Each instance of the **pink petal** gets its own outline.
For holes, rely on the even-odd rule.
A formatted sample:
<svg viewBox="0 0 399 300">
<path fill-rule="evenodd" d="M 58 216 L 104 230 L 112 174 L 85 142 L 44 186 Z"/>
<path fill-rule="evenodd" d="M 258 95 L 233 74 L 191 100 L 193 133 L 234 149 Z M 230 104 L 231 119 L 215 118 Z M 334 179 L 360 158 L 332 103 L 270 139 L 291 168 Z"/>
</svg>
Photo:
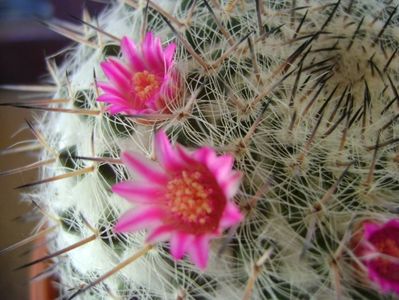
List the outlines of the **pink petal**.
<svg viewBox="0 0 399 300">
<path fill-rule="evenodd" d="M 150 53 L 155 46 L 155 38 L 152 32 L 147 32 L 147 33 L 142 44 L 142 51 L 143 57 L 146 62 L 148 62 L 149 59 L 154 59 L 153 54 L 154 53 Z"/>
<path fill-rule="evenodd" d="M 135 44 L 127 37 L 123 37 L 121 43 L 121 48 L 123 55 L 128 61 L 131 66 L 135 71 L 140 72 L 144 70 L 145 66 L 137 51 Z"/>
<path fill-rule="evenodd" d="M 195 265 L 197 265 L 202 271 L 206 268 L 208 262 L 209 256 L 209 239 L 207 236 L 204 235 L 195 237 L 194 241 L 189 245 L 189 249 L 188 250 L 191 256 L 191 258 Z"/>
<path fill-rule="evenodd" d="M 193 155 L 196 160 L 208 166 L 214 163 L 216 159 L 216 155 L 214 150 L 208 147 L 202 147 L 194 152 Z"/>
<path fill-rule="evenodd" d="M 139 208 L 133 209 L 124 214 L 118 221 L 113 230 L 118 233 L 120 232 L 135 231 L 146 228 L 156 226 L 160 224 L 165 214 L 163 209 L 158 207 L 154 208 L 153 207 L 149 208 Z"/>
<path fill-rule="evenodd" d="M 110 85 L 107 83 L 101 82 L 97 82 L 97 86 L 106 93 L 114 95 L 123 99 L 124 97 L 124 95 L 118 90 L 114 87 Z"/>
<path fill-rule="evenodd" d="M 174 230 L 174 226 L 170 225 L 163 225 L 154 229 L 148 236 L 146 240 L 147 242 L 152 243 L 164 241 L 169 239 Z"/>
<path fill-rule="evenodd" d="M 107 107 L 107 111 L 112 115 L 114 115 L 121 112 L 128 112 L 128 107 L 126 107 L 126 105 L 111 104 Z"/>
<path fill-rule="evenodd" d="M 156 156 L 161 165 L 166 167 L 166 169 L 173 170 L 182 166 L 182 163 L 179 156 L 178 156 L 176 152 L 172 147 L 167 136 L 164 131 L 161 130 L 156 134 L 155 139 L 155 146 Z"/>
<path fill-rule="evenodd" d="M 162 190 L 158 187 L 136 182 L 125 181 L 125 182 L 118 183 L 112 186 L 112 191 L 117 194 L 131 202 L 136 203 L 156 203 L 159 199 L 162 194 Z"/>
<path fill-rule="evenodd" d="M 119 97 L 112 94 L 101 94 L 97 99 L 97 101 L 102 102 L 104 102 L 112 104 L 116 104 L 125 103 L 125 100 Z"/>
<path fill-rule="evenodd" d="M 176 44 L 174 43 L 170 43 L 164 50 L 165 70 L 167 70 L 172 66 L 173 62 L 173 58 L 176 48 Z"/>
<path fill-rule="evenodd" d="M 386 227 L 392 228 L 399 229 L 399 219 L 393 219 L 389 221 L 385 224 L 385 226 L 383 227 L 388 228 Z"/>
<path fill-rule="evenodd" d="M 144 59 L 147 65 L 152 71 L 156 71 L 159 75 L 164 73 L 165 71 L 164 67 L 164 63 L 162 47 L 160 39 L 158 37 L 154 37 L 152 33 L 148 32 L 143 43 L 142 47 L 142 51 Z"/>
<path fill-rule="evenodd" d="M 190 155 L 190 153 L 187 153 L 187 150 L 185 148 L 178 144 L 175 145 L 175 146 L 178 154 L 180 158 L 180 160 L 184 161 L 185 164 L 191 164 L 195 163 L 195 161 Z"/>
<path fill-rule="evenodd" d="M 227 178 L 222 179 L 218 178 L 217 177 L 218 182 L 222 189 L 227 199 L 232 199 L 237 193 L 239 189 L 241 181 L 241 173 L 234 171 L 234 173 Z"/>
<path fill-rule="evenodd" d="M 147 49 L 151 48 L 153 43 L 154 37 L 153 33 L 150 31 L 148 32 L 147 32 L 142 45 L 143 49 L 144 49 L 148 50 Z"/>
<path fill-rule="evenodd" d="M 374 233 L 379 231 L 381 229 L 381 225 L 376 223 L 370 222 L 366 222 L 363 224 L 364 228 L 364 237 L 367 239 L 369 239 Z"/>
<path fill-rule="evenodd" d="M 156 91 L 152 96 L 145 100 L 145 105 L 152 109 L 153 109 L 158 112 L 160 112 L 164 107 L 164 106 L 157 108 L 155 104 L 156 101 L 160 99 L 160 91 Z"/>
<path fill-rule="evenodd" d="M 106 76 L 113 84 L 117 86 L 125 92 L 129 92 L 130 88 L 131 90 L 131 85 L 129 80 L 125 77 L 113 63 L 109 61 L 105 61 L 100 64 L 101 67 Z"/>
<path fill-rule="evenodd" d="M 378 284 L 384 294 L 385 293 L 392 291 L 399 295 L 399 281 L 387 277 L 386 274 L 381 274 L 379 270 L 378 271 L 380 262 L 375 260 L 367 263 L 368 270 L 369 274 L 369 278 L 374 282 Z M 389 274 L 390 274 L 394 275 L 392 277 L 399 272 L 399 264 L 391 263 L 390 268 Z"/>
<path fill-rule="evenodd" d="M 160 95 L 156 100 L 155 98 L 154 104 L 158 111 L 166 108 L 169 112 L 174 111 L 180 106 L 181 106 L 181 102 L 180 104 L 175 97 L 178 92 L 178 90 L 177 86 L 178 82 L 173 77 L 167 75 L 163 77 L 163 82 L 160 88 L 158 95 Z"/>
<path fill-rule="evenodd" d="M 122 155 L 122 160 L 127 166 L 131 168 L 133 172 L 137 172 L 149 181 L 157 184 L 162 185 L 166 184 L 167 180 L 167 176 L 160 171 L 152 162 L 138 154 L 134 153 L 124 152 Z"/>
<path fill-rule="evenodd" d="M 109 62 L 112 63 L 113 67 L 114 67 L 129 80 L 132 75 L 130 71 L 118 60 L 114 58 L 108 58 Z"/>
<path fill-rule="evenodd" d="M 178 260 L 182 258 L 188 247 L 190 242 L 191 242 L 191 236 L 187 234 L 181 232 L 177 232 L 171 237 L 170 244 L 170 250 L 173 257 Z"/>
<path fill-rule="evenodd" d="M 224 155 L 214 159 L 210 165 L 208 165 L 209 169 L 212 171 L 216 178 L 217 178 L 221 179 L 226 177 L 232 169 L 233 168 L 234 158 L 232 155 Z"/>
<path fill-rule="evenodd" d="M 241 222 L 243 218 L 243 216 L 240 211 L 236 205 L 230 202 L 227 202 L 226 206 L 221 219 L 220 224 L 221 227 L 224 228 L 230 227 L 237 224 Z"/>
</svg>

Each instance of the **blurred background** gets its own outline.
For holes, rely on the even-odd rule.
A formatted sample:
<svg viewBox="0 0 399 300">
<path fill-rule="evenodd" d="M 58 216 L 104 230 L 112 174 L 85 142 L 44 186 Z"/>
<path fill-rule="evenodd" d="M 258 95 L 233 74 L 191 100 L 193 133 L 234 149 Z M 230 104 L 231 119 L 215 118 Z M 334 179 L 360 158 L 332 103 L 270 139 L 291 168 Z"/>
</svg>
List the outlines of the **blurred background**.
<svg viewBox="0 0 399 300">
<path fill-rule="evenodd" d="M 72 0 L 0 0 L 0 85 L 11 84 L 15 85 L 38 84 L 46 73 L 45 56 L 50 55 L 72 44 L 71 41 L 51 31 L 43 25 L 40 21 L 50 21 L 54 19 L 59 19 L 76 22 L 73 17 L 81 18 L 83 7 L 87 8 L 91 15 L 97 15 L 106 5 L 94 1 Z M 0 250 L 28 237 L 34 226 L 35 222 L 26 222 L 22 219 L 31 208 L 31 204 L 20 202 L 22 190 L 16 190 L 15 187 L 36 180 L 36 171 L 32 171 L 6 176 L 0 176 Z M 0 156 L 0 172 L 23 166 L 36 161 L 35 154 L 23 153 L 5 154 L 3 150 L 14 144 L 27 139 L 34 139 L 27 127 L 25 120 L 32 120 L 32 113 L 26 110 L 0 106 L 0 151 L 4 153 Z M 28 249 L 32 249 L 32 245 L 28 245 L 0 256 L 0 299 L 22 300 L 29 299 L 29 270 L 13 271 L 19 266 L 31 260 Z M 0 103 L 16 101 L 22 98 L 33 97 L 29 94 L 0 89 Z M 61 56 L 57 63 L 63 62 Z"/>
</svg>

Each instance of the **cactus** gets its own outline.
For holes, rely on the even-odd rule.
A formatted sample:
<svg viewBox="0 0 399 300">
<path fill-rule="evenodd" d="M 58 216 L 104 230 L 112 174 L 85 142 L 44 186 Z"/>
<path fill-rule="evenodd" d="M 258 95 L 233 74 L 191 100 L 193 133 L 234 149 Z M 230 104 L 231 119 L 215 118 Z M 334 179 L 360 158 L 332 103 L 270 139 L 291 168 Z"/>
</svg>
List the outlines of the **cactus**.
<svg viewBox="0 0 399 300">
<path fill-rule="evenodd" d="M 27 198 L 34 200 L 45 218 L 38 229 L 48 231 L 48 243 L 53 259 L 62 297 L 92 299 L 389 299 L 389 291 L 383 291 L 367 277 L 367 268 L 353 249 L 351 241 L 364 220 L 383 221 L 397 217 L 399 172 L 398 140 L 399 80 L 397 52 L 399 41 L 397 8 L 392 1 L 361 1 L 345 0 L 334 2 L 315 0 L 149 1 L 127 0 L 111 4 L 95 23 L 86 13 L 79 28 L 66 25 L 50 24 L 51 28 L 77 41 L 79 45 L 67 50 L 66 61 L 59 67 L 49 58 L 51 100 L 47 106 L 23 103 L 19 106 L 47 111 L 30 126 L 42 147 L 40 158 L 43 166 L 40 180 L 22 187 L 31 189 Z M 120 160 L 121 151 L 132 151 L 154 161 L 154 133 L 163 129 L 172 142 L 193 150 L 205 146 L 235 157 L 234 169 L 242 173 L 241 185 L 234 201 L 245 218 L 211 242 L 210 259 L 207 269 L 201 270 L 188 259 L 174 260 L 169 252 L 169 243 L 145 244 L 146 230 L 117 234 L 113 228 L 121 215 L 133 206 L 113 192 L 111 186 L 132 177 Z M 147 31 L 162 39 L 164 47 L 175 42 L 177 46 L 173 60 L 181 82 L 177 98 L 166 114 L 146 113 L 109 113 L 105 104 L 96 100 L 103 94 L 98 83 L 108 80 L 100 66 L 103 61 L 122 56 L 119 42 L 126 35 L 139 46 Z"/>
</svg>

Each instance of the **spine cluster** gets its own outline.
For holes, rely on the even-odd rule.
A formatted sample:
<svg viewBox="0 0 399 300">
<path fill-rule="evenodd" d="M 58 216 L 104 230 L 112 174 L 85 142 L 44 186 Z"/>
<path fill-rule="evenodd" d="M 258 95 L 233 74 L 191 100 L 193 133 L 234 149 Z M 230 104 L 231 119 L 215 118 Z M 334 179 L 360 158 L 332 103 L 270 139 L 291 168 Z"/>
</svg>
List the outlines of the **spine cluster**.
<svg viewBox="0 0 399 300">
<path fill-rule="evenodd" d="M 50 253 L 60 253 L 54 257 L 54 269 L 58 277 L 62 297 L 88 299 L 387 299 L 394 289 L 383 289 L 367 273 L 369 266 L 355 249 L 365 221 L 380 224 L 397 217 L 399 180 L 398 125 L 399 102 L 398 17 L 395 1 L 361 1 L 345 0 L 333 2 L 312 0 L 282 1 L 205 1 L 146 1 L 127 0 L 113 3 L 95 22 L 86 13 L 79 28 L 55 23 L 48 26 L 80 43 L 66 52 L 66 62 L 58 67 L 51 56 L 47 61 L 50 74 L 52 99 L 45 105 L 28 102 L 16 106 L 45 111 L 30 127 L 41 150 L 41 179 L 23 186 L 45 216 L 48 234 Z M 210 244 L 209 263 L 204 271 L 186 259 L 175 261 L 170 254 L 168 243 L 145 244 L 146 232 L 114 233 L 116 222 L 132 205 L 112 192 L 112 185 L 134 178 L 120 160 L 122 151 L 132 151 L 154 161 L 154 139 L 158 130 L 164 130 L 171 141 L 192 150 L 208 146 L 220 155 L 231 155 L 234 159 L 234 169 L 242 173 L 241 184 L 234 201 L 244 217 L 241 223 L 227 230 Z M 173 101 L 166 114 L 145 111 L 111 114 L 105 103 L 96 100 L 104 93 L 97 84 L 107 80 L 100 63 L 122 57 L 121 40 L 127 36 L 139 46 L 148 32 L 161 39 L 163 45 L 176 44 L 173 61 L 178 77 L 178 91 L 173 90 Z M 144 85 L 148 74 L 142 72 L 135 75 Z M 149 97 L 153 90 L 139 90 L 138 95 Z M 151 76 L 152 89 L 161 85 Z M 175 209 L 195 211 L 177 204 Z"/>
</svg>

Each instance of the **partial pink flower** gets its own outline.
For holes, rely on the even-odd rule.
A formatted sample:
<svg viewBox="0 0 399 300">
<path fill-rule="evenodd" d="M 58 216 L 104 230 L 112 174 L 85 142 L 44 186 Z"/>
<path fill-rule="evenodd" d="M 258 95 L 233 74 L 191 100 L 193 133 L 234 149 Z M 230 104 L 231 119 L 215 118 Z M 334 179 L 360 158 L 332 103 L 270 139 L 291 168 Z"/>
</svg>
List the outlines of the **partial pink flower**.
<svg viewBox="0 0 399 300">
<path fill-rule="evenodd" d="M 109 82 L 99 82 L 98 85 L 104 93 L 97 98 L 97 101 L 109 103 L 107 109 L 112 114 L 120 113 L 129 114 L 137 114 L 170 113 L 170 107 L 176 100 L 179 84 L 179 77 L 175 67 L 173 56 L 177 45 L 170 43 L 166 48 L 162 48 L 161 40 L 149 31 L 140 45 L 136 45 L 132 40 L 127 37 L 123 37 L 121 42 L 122 60 L 115 58 L 109 58 L 105 61 L 101 63 L 101 67 Z"/>
<path fill-rule="evenodd" d="M 187 251 L 191 259 L 199 268 L 203 269 L 207 266 L 209 251 L 209 241 L 213 238 L 220 236 L 225 229 L 239 223 L 243 218 L 238 208 L 232 200 L 238 190 L 241 177 L 240 173 L 233 170 L 234 158 L 230 155 L 217 156 L 212 148 L 205 147 L 189 152 L 180 145 L 172 146 L 164 132 L 160 131 L 155 137 L 155 148 L 158 164 L 144 158 L 137 154 L 126 152 L 122 154 L 122 160 L 133 173 L 140 176 L 139 180 L 122 182 L 113 186 L 114 192 L 135 204 L 135 208 L 129 211 L 119 219 L 115 227 L 115 232 L 130 232 L 146 228 L 150 231 L 146 241 L 151 242 L 170 240 L 170 252 L 175 259 L 181 259 Z"/>
<path fill-rule="evenodd" d="M 367 268 L 369 279 L 377 285 L 383 293 L 393 292 L 399 295 L 399 219 L 393 219 L 385 223 L 380 223 L 369 221 L 364 222 L 362 236 L 357 238 L 359 240 L 356 248 L 355 249 L 355 254 L 357 255 Z"/>
</svg>

